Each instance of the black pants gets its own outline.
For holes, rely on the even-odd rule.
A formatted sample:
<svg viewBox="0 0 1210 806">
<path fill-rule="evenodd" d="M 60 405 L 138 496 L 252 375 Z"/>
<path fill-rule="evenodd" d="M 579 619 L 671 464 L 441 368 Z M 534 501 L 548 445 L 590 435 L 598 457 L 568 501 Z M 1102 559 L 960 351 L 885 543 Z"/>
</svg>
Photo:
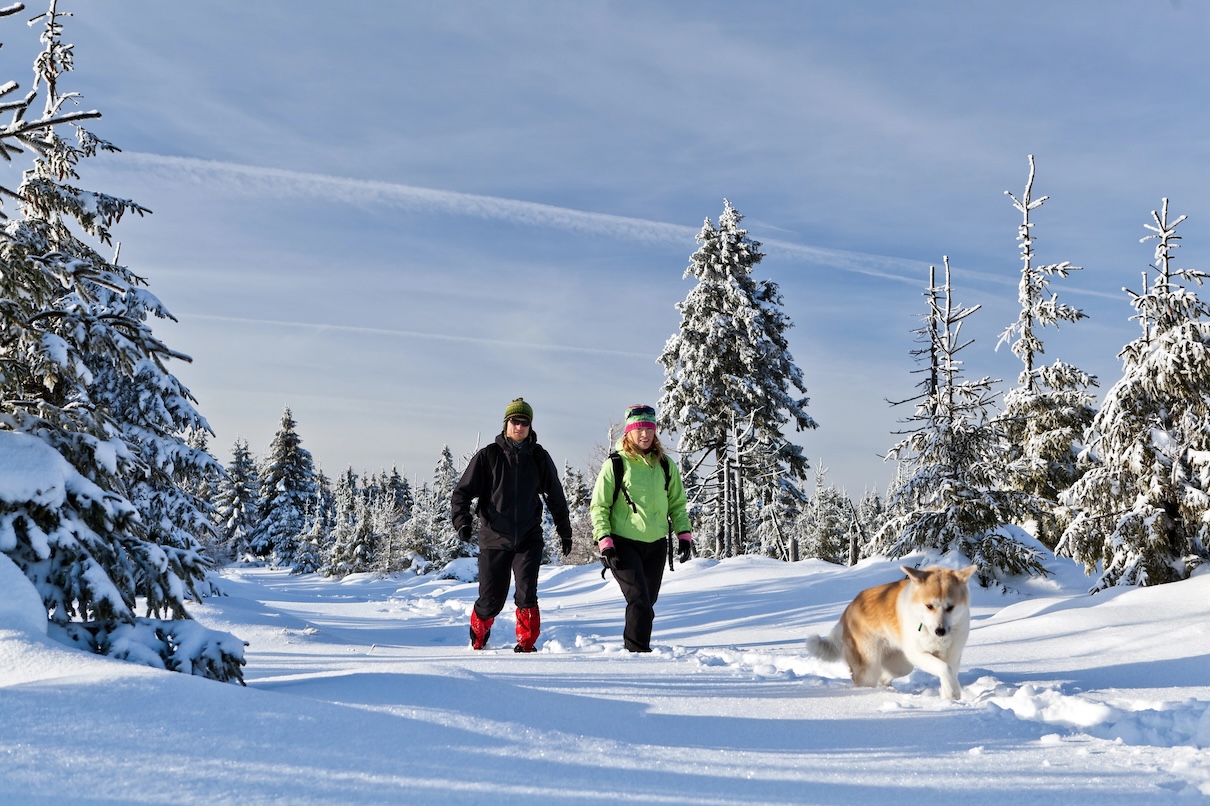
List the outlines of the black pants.
<svg viewBox="0 0 1210 806">
<path fill-rule="evenodd" d="M 515 580 L 515 603 L 518 608 L 536 607 L 538 603 L 537 590 L 537 581 L 544 551 L 542 539 L 528 541 L 517 549 L 494 549 L 482 548 L 478 558 L 479 580 L 479 596 L 474 605 L 475 611 L 482 620 L 492 619 L 503 610 L 510 585 L 510 574 Z"/>
<path fill-rule="evenodd" d="M 654 618 L 654 606 L 658 598 L 667 556 L 667 538 L 651 543 L 642 542 L 614 536 L 614 544 L 617 551 L 618 567 L 612 572 L 627 603 L 623 636 L 625 648 L 631 651 L 644 652 L 649 651 Z"/>
</svg>

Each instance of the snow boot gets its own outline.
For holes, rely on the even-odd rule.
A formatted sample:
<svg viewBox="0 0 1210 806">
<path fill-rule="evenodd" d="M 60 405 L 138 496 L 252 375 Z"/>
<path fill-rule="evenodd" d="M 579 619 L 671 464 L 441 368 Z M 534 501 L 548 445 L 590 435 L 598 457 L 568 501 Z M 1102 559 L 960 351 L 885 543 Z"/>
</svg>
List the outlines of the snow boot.
<svg viewBox="0 0 1210 806">
<path fill-rule="evenodd" d="M 494 622 L 494 618 L 485 620 L 480 619 L 477 613 L 472 610 L 470 621 L 470 639 L 471 647 L 476 650 L 480 650 L 484 648 L 490 636 L 490 631 Z"/>
<path fill-rule="evenodd" d="M 538 607 L 516 608 L 516 629 L 517 643 L 513 650 L 518 653 L 527 653 L 536 651 L 535 645 L 540 633 L 540 616 Z"/>
</svg>

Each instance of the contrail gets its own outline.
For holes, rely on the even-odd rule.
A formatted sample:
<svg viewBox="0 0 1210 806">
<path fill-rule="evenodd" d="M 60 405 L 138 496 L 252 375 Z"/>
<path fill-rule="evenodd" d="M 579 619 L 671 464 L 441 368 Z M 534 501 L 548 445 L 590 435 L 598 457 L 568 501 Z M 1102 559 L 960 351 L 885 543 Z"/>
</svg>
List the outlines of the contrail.
<svg viewBox="0 0 1210 806">
<path fill-rule="evenodd" d="M 175 178 L 184 177 L 198 184 L 246 193 L 282 198 L 319 197 L 357 206 L 388 206 L 413 211 L 430 211 L 625 238 L 631 240 L 692 245 L 697 230 L 691 227 L 607 214 L 586 212 L 539 203 L 405 185 L 198 159 L 166 156 L 137 152 L 113 155 L 116 160 L 136 165 L 145 172 L 171 173 Z"/>
<path fill-rule="evenodd" d="M 691 249 L 700 228 L 602 213 L 588 212 L 539 203 L 398 184 L 191 158 L 166 156 L 141 152 L 121 152 L 108 158 L 138 167 L 142 173 L 171 174 L 174 180 L 185 178 L 198 184 L 249 194 L 283 198 L 323 198 L 357 206 L 388 206 L 409 211 L 432 212 L 548 227 L 643 242 L 676 245 Z M 926 262 L 857 252 L 800 245 L 778 240 L 761 241 L 767 254 L 784 260 L 846 271 L 920 286 Z"/>
<path fill-rule="evenodd" d="M 544 344 L 465 336 L 392 329 L 281 320 L 263 319 L 189 313 L 183 313 L 176 317 L 181 320 L 190 319 L 295 328 L 319 332 L 331 331 L 399 338 L 416 338 L 548 351 L 581 353 L 639 358 L 654 361 L 655 357 L 650 354 L 558 344 Z"/>
</svg>

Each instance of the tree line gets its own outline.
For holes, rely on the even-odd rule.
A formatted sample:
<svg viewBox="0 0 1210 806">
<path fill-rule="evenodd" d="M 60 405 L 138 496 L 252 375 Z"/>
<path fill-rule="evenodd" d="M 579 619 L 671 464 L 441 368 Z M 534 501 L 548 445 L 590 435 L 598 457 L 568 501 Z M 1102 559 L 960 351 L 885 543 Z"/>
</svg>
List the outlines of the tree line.
<svg viewBox="0 0 1210 806">
<path fill-rule="evenodd" d="M 998 396 L 992 378 L 967 379 L 961 352 L 972 344 L 961 337 L 962 324 L 979 309 L 955 302 L 949 259 L 930 269 L 915 347 L 908 351 L 921 378 L 914 397 L 889 404 L 912 407 L 888 455 L 898 471 L 884 495 L 868 490 L 857 502 L 830 484 L 821 465 L 811 490 L 804 488 L 810 463 L 784 432 L 819 427 L 806 412 L 805 380 L 790 355 L 784 332 L 791 326 L 776 284 L 750 276 L 764 255 L 740 224 L 743 216 L 726 200 L 717 227 L 707 218 L 685 274 L 698 282 L 678 308 L 683 319 L 659 358 L 666 371 L 659 407 L 662 425 L 674 434 L 700 553 L 716 559 L 752 553 L 793 562 L 807 557 L 848 564 L 873 555 L 900 557 L 923 549 L 952 554 L 975 565 L 982 585 L 1002 584 L 1019 575 L 1043 575 L 1050 554 L 1080 562 L 1094 579 L 1093 591 L 1116 585 L 1153 585 L 1185 578 L 1206 559 L 1210 521 L 1210 326 L 1202 321 L 1207 309 L 1188 285 L 1201 285 L 1206 273 L 1172 267 L 1182 217 L 1170 218 L 1167 199 L 1146 226 L 1155 245 L 1154 272 L 1131 297 L 1141 334 L 1121 351 L 1123 375 L 1096 405 L 1097 378 L 1061 360 L 1043 363 L 1042 329 L 1087 318 L 1081 310 L 1060 301 L 1051 284 L 1080 269 L 1068 261 L 1043 265 L 1036 259 L 1034 213 L 1048 198 L 1034 198 L 1035 163 L 1031 155 L 1025 191 L 1008 197 L 1019 214 L 1020 314 L 1000 335 L 1023 365 L 1015 387 Z M 469 456 L 456 463 L 446 446 L 429 481 L 414 491 L 396 470 L 359 480 L 350 468 L 333 484 L 313 469 L 287 411 L 260 473 L 269 495 L 260 498 L 246 443 L 239 442 L 212 505 L 223 531 L 222 557 L 246 556 L 328 574 L 438 568 L 472 550 L 455 540 L 449 522 L 449 494 Z M 562 474 L 578 539 L 574 562 L 592 561 L 587 510 L 596 467 L 586 473 L 565 465 Z M 556 561 L 554 525 L 547 525 L 548 560 Z"/>
</svg>

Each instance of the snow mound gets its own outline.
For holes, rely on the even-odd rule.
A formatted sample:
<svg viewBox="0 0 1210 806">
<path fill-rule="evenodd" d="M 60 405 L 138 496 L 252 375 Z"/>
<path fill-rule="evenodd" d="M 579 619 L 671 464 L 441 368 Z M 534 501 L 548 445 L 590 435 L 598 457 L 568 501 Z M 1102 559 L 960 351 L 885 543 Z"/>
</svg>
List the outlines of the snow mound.
<svg viewBox="0 0 1210 806">
<path fill-rule="evenodd" d="M 7 555 L 0 553 L 0 590 L 3 594 L 0 598 L 0 631 L 10 630 L 45 636 L 47 633 L 47 612 L 34 586 L 21 570 Z"/>
</svg>

